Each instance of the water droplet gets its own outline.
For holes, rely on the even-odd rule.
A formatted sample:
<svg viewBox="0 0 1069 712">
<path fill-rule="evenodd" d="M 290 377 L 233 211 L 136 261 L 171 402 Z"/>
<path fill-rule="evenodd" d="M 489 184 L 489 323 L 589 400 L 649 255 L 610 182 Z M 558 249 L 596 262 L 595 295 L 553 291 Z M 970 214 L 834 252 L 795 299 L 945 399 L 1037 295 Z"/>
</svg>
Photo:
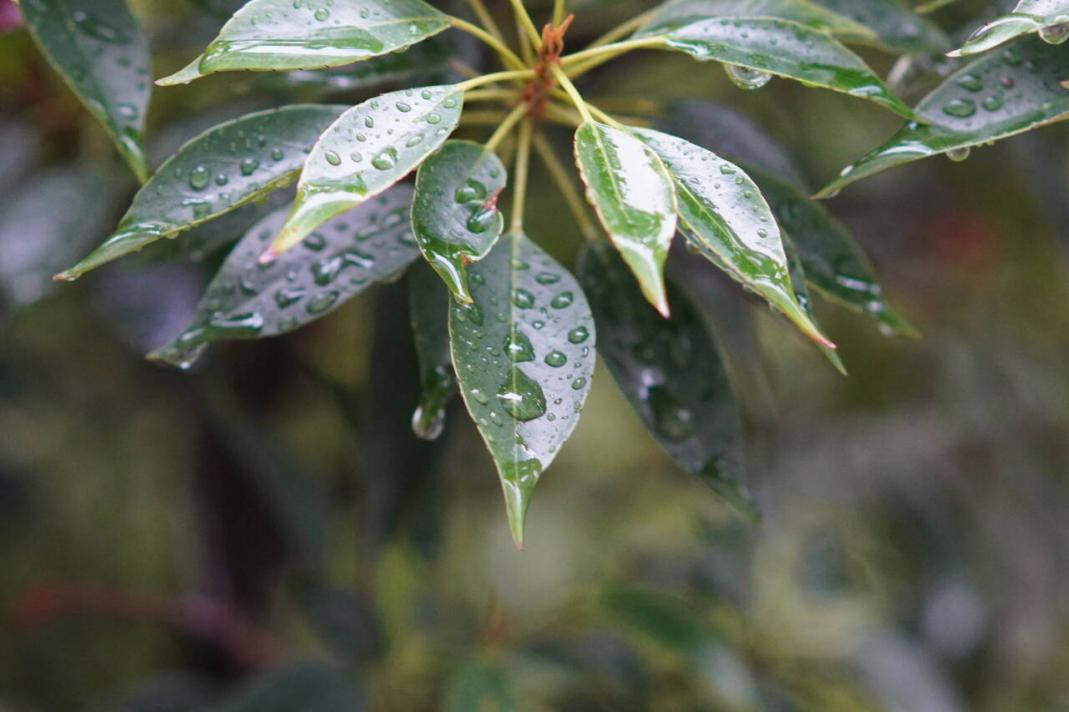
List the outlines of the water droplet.
<svg viewBox="0 0 1069 712">
<path fill-rule="evenodd" d="M 527 336 L 520 331 L 516 331 L 507 335 L 504 342 L 504 349 L 505 353 L 513 363 L 517 363 L 533 361 L 535 357 L 535 352 L 533 346 Z"/>
<path fill-rule="evenodd" d="M 535 278 L 536 282 L 543 285 L 551 285 L 556 283 L 561 279 L 560 275 L 549 272 L 539 272 Z"/>
<path fill-rule="evenodd" d="M 340 166 L 342 162 L 341 158 L 336 152 L 328 150 L 324 154 L 324 158 L 330 165 L 335 166 Z"/>
<path fill-rule="evenodd" d="M 305 289 L 302 287 L 285 287 L 278 290 L 274 295 L 274 300 L 277 306 L 281 309 L 285 309 L 300 301 L 305 295 Z"/>
<path fill-rule="evenodd" d="M 373 167 L 379 170 L 389 170 L 396 166 L 397 158 L 397 151 L 391 147 L 385 149 L 374 157 L 371 162 Z"/>
<path fill-rule="evenodd" d="M 999 110 L 1003 105 L 1004 101 L 1001 95 L 995 94 L 997 95 L 992 95 L 984 99 L 982 103 L 983 108 L 987 111 L 992 112 Z"/>
<path fill-rule="evenodd" d="M 738 87 L 747 90 L 755 90 L 764 87 L 770 80 L 772 75 L 766 72 L 736 65 L 726 64 L 725 70 L 730 80 Z"/>
<path fill-rule="evenodd" d="M 421 439 L 427 441 L 433 441 L 438 439 L 443 432 L 446 418 L 446 413 L 445 408 L 440 408 L 428 417 L 425 413 L 423 405 L 419 405 L 413 414 L 411 424 L 412 429 L 415 435 Z"/>
<path fill-rule="evenodd" d="M 527 309 L 532 308 L 535 304 L 535 298 L 533 294 L 527 290 L 521 288 L 515 290 L 513 294 L 513 302 L 516 307 L 523 309 Z"/>
<path fill-rule="evenodd" d="M 411 105 L 405 102 L 396 102 L 395 106 L 397 110 L 403 113 L 407 113 L 411 111 L 412 108 Z"/>
<path fill-rule="evenodd" d="M 649 401 L 658 433 L 669 440 L 677 442 L 685 440 L 693 435 L 695 426 L 692 412 L 678 403 L 668 391 L 660 387 L 654 387 L 649 390 Z"/>
<path fill-rule="evenodd" d="M 983 82 L 982 78 L 975 74 L 971 73 L 966 73 L 957 78 L 956 83 L 958 86 L 967 91 L 975 93 L 981 91 L 983 88 Z"/>
<path fill-rule="evenodd" d="M 279 148 L 274 148 L 271 152 L 271 157 L 274 161 L 278 161 L 282 160 L 284 156 L 284 152 Z"/>
<path fill-rule="evenodd" d="M 464 204 L 476 201 L 482 201 L 486 199 L 487 195 L 487 187 L 482 183 L 473 179 L 469 179 L 461 186 L 457 190 L 455 194 L 455 200 L 459 203 Z"/>
<path fill-rule="evenodd" d="M 1065 22 L 1061 22 L 1043 27 L 1039 31 L 1040 38 L 1045 42 L 1052 45 L 1059 45 L 1069 40 L 1069 21 Z"/>
<path fill-rule="evenodd" d="M 476 234 L 480 234 L 485 232 L 493 226 L 497 221 L 499 214 L 496 208 L 479 208 L 470 216 L 465 225 L 469 231 Z"/>
<path fill-rule="evenodd" d="M 250 176 L 259 167 L 260 163 L 257 159 L 249 158 L 241 160 L 239 167 L 243 176 Z"/>
<path fill-rule="evenodd" d="M 587 379 L 583 377 L 580 377 L 573 380 L 571 384 L 571 388 L 577 391 L 582 389 L 587 384 Z"/>
<path fill-rule="evenodd" d="M 540 385 L 519 369 L 514 369 L 510 375 L 509 381 L 502 385 L 496 395 L 503 408 L 515 419 L 522 422 L 530 421 L 542 416 L 546 411 L 546 401 L 544 393 Z"/>
<path fill-rule="evenodd" d="M 552 351 L 544 358 L 544 362 L 551 367 L 558 368 L 564 366 L 567 362 L 567 357 L 564 353 L 557 351 Z"/>
<path fill-rule="evenodd" d="M 478 388 L 473 388 L 470 390 L 470 394 L 473 399 L 479 403 L 485 405 L 489 402 L 489 397 L 485 392 Z"/>
<path fill-rule="evenodd" d="M 311 315 L 319 315 L 329 310 L 338 300 L 340 296 L 339 292 L 335 290 L 331 290 L 315 296 L 309 300 L 306 306 L 306 311 Z"/>
<path fill-rule="evenodd" d="M 555 296 L 550 303 L 553 308 L 560 309 L 566 308 L 572 304 L 574 299 L 574 294 L 568 290 Z"/>
<path fill-rule="evenodd" d="M 579 344 L 585 342 L 589 337 L 589 330 L 584 326 L 578 326 L 568 332 L 568 339 L 571 344 Z"/>
<path fill-rule="evenodd" d="M 196 190 L 202 190 L 207 186 L 210 180 L 210 171 L 203 165 L 197 165 L 191 172 L 189 178 L 189 185 Z"/>
<path fill-rule="evenodd" d="M 970 147 L 966 146 L 949 150 L 946 155 L 952 162 L 963 162 L 969 158 L 971 151 Z"/>
<path fill-rule="evenodd" d="M 972 100 L 964 99 L 953 99 L 941 108 L 943 113 L 949 116 L 957 118 L 967 118 L 976 114 L 976 104 Z"/>
<path fill-rule="evenodd" d="M 327 20 L 330 16 L 330 11 L 326 8 L 318 8 L 314 13 L 314 18 L 318 21 L 322 22 Z"/>
</svg>

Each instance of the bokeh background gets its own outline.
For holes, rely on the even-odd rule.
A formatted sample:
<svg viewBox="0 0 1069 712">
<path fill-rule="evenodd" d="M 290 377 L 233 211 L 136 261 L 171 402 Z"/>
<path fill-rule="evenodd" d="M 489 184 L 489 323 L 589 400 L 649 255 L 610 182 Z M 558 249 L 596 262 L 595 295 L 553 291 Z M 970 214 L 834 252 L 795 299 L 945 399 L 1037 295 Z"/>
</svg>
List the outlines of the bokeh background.
<svg viewBox="0 0 1069 712">
<path fill-rule="evenodd" d="M 408 428 L 419 390 L 403 283 L 376 288 L 325 319 L 282 339 L 222 345 L 193 374 L 168 371 L 141 358 L 181 329 L 230 240 L 255 219 L 257 206 L 196 232 L 181 249 L 169 244 L 58 288 L 47 277 L 106 237 L 136 188 L 105 137 L 42 59 L 7 1 L 0 3 L 0 690 L 0 710 L 244 711 L 451 710 L 882 710 L 918 712 L 1069 710 L 1069 595 L 1064 576 L 1069 557 L 1069 129 L 1056 125 L 978 151 L 965 163 L 931 159 L 858 184 L 828 203 L 873 258 L 892 302 L 924 333 L 921 341 L 888 340 L 866 319 L 817 300 L 816 308 L 851 373 L 844 379 L 781 320 L 725 282 L 717 282 L 715 311 L 746 424 L 749 479 L 765 514 L 755 526 L 667 460 L 600 367 L 581 424 L 535 493 L 525 553 L 512 548 L 493 464 L 458 403 L 439 442 L 423 443 Z M 789 171 L 814 188 L 895 130 L 896 118 L 862 102 L 778 80 L 757 92 L 740 91 L 714 66 L 640 53 L 592 74 L 583 89 L 607 108 L 654 120 L 659 113 L 712 148 Z M 302 74 L 283 78 L 215 77 L 154 93 L 149 150 L 157 163 L 206 126 L 249 111 L 296 101 L 356 101 L 369 94 L 337 71 L 324 80 Z M 232 2 L 133 2 L 149 34 L 158 76 L 182 65 L 215 34 Z M 545 172 L 535 169 L 528 223 L 531 236 L 571 265 L 582 242 Z M 639 2 L 579 2 L 570 41 L 588 40 L 645 6 Z M 950 32 L 966 31 L 988 4 L 960 2 L 933 16 Z M 895 89 L 915 101 L 941 66 L 918 61 Z M 894 58 L 868 51 L 865 57 L 886 74 Z M 479 51 L 461 42 L 456 50 L 477 66 Z M 561 151 L 568 151 L 568 131 L 550 128 Z M 783 150 L 747 135 L 763 131 Z"/>
</svg>

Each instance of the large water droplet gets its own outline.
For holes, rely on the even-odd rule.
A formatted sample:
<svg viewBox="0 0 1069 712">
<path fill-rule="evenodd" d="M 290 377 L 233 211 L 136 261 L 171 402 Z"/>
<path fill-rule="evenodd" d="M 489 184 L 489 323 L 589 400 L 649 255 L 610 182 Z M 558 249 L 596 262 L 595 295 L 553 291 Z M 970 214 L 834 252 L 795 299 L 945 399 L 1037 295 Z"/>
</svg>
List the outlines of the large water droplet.
<svg viewBox="0 0 1069 712">
<path fill-rule="evenodd" d="M 942 110 L 946 115 L 957 118 L 967 118 L 976 114 L 976 104 L 972 100 L 964 99 L 954 99 L 943 106 Z"/>
<path fill-rule="evenodd" d="M 589 330 L 584 326 L 578 326 L 568 332 L 568 339 L 571 344 L 581 344 L 589 338 Z"/>
<path fill-rule="evenodd" d="M 432 413 L 425 412 L 424 406 L 420 405 L 413 414 L 411 424 L 414 434 L 421 439 L 427 441 L 433 441 L 439 438 L 443 432 L 446 418 L 446 413 L 445 408 L 440 408 Z"/>
<path fill-rule="evenodd" d="M 379 170 L 387 170 L 391 169 L 396 165 L 397 159 L 397 151 L 391 147 L 385 149 L 374 157 L 371 162 L 373 167 Z"/>
<path fill-rule="evenodd" d="M 241 172 L 243 176 L 250 176 L 259 167 L 260 163 L 257 159 L 247 158 L 242 160 L 239 166 Z"/>
<path fill-rule="evenodd" d="M 649 402 L 652 410 L 657 431 L 664 437 L 670 440 L 678 442 L 689 438 L 694 432 L 693 415 L 690 410 L 684 407 L 666 390 L 658 386 L 649 390 Z"/>
<path fill-rule="evenodd" d="M 946 155 L 952 162 L 962 162 L 968 159 L 971 153 L 970 147 L 966 146 L 947 151 Z"/>
<path fill-rule="evenodd" d="M 191 172 L 189 178 L 189 185 L 196 190 L 203 190 L 208 184 L 210 180 L 210 172 L 206 166 L 202 165 L 197 165 Z"/>
<path fill-rule="evenodd" d="M 1052 45 L 1059 45 L 1069 40 L 1069 21 L 1065 21 L 1043 27 L 1039 31 L 1040 38 L 1045 42 Z"/>
<path fill-rule="evenodd" d="M 563 353 L 559 351 L 552 351 L 545 357 L 544 362 L 551 367 L 558 368 L 564 366 L 567 362 L 567 356 Z"/>
<path fill-rule="evenodd" d="M 504 342 L 504 349 L 506 354 L 513 363 L 527 362 L 535 359 L 535 351 L 528 337 L 522 331 L 516 331 L 507 335 Z"/>
<path fill-rule="evenodd" d="M 747 90 L 755 90 L 763 87 L 771 80 L 772 75 L 766 72 L 736 65 L 727 64 L 725 67 L 726 74 L 733 83 L 740 88 Z"/>
<path fill-rule="evenodd" d="M 542 416 L 546 411 L 546 401 L 544 393 L 540 385 L 519 369 L 514 369 L 510 375 L 509 381 L 502 385 L 496 394 L 503 407 L 513 418 L 522 422 L 530 421 Z"/>
</svg>

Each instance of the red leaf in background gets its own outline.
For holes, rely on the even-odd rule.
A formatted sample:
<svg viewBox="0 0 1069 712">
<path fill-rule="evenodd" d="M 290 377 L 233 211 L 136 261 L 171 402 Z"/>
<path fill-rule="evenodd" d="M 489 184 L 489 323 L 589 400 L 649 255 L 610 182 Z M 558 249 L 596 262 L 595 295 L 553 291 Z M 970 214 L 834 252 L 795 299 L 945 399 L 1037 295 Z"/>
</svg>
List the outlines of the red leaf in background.
<svg viewBox="0 0 1069 712">
<path fill-rule="evenodd" d="M 22 26 L 22 17 L 13 0 L 0 0 L 0 33 L 7 32 Z"/>
</svg>

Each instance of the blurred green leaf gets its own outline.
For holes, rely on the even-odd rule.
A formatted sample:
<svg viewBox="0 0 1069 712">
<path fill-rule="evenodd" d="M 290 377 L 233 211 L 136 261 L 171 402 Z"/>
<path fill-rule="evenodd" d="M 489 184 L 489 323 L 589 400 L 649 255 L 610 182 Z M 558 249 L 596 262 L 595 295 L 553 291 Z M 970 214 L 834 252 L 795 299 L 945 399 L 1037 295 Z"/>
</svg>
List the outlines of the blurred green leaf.
<svg viewBox="0 0 1069 712">
<path fill-rule="evenodd" d="M 418 358 L 422 396 L 419 405 L 413 415 L 412 426 L 416 435 L 425 440 L 436 440 L 444 429 L 446 405 L 457 392 L 450 349 L 448 318 L 451 300 L 447 290 L 428 265 L 416 265 L 408 272 L 410 314 L 414 341 Z"/>
<path fill-rule="evenodd" d="M 325 221 L 358 205 L 402 179 L 445 141 L 458 124 L 463 105 L 463 92 L 452 84 L 395 91 L 356 105 L 340 116 L 319 138 L 306 160 L 293 210 L 271 246 L 272 252 L 281 253 L 293 247 Z"/>
<path fill-rule="evenodd" d="M 123 0 L 22 0 L 20 7 L 28 28 L 45 55 L 93 116 L 104 126 L 126 161 L 142 183 L 148 178 L 149 168 L 142 141 L 150 92 L 148 47 L 140 27 Z"/>
<path fill-rule="evenodd" d="M 953 56 L 965 56 L 981 53 L 1025 34 L 1038 33 L 1041 39 L 1051 44 L 1060 44 L 1069 39 L 1069 0 L 1020 0 L 1012 12 L 985 24 L 975 31 L 961 48 L 950 53 Z"/>
<path fill-rule="evenodd" d="M 900 0 L 811 0 L 821 6 L 853 19 L 876 32 L 882 45 L 891 50 L 912 53 L 921 52 L 938 53 L 950 48 L 950 41 L 943 31 L 932 21 L 918 14 Z"/>
<path fill-rule="evenodd" d="M 783 245 L 787 260 L 791 282 L 797 301 L 814 325 L 819 329 L 821 328 L 814 312 L 806 278 L 806 274 L 796 246 L 788 233 L 783 233 Z M 838 351 L 818 343 L 818 347 L 832 365 L 841 375 L 848 375 L 846 368 Z"/>
<path fill-rule="evenodd" d="M 268 71 L 323 68 L 342 65 L 402 50 L 449 27 L 449 17 L 421 0 L 353 0 L 343 3 L 295 2 L 291 0 L 250 0 L 224 26 L 217 37 L 198 58 L 181 71 L 158 81 L 161 86 L 185 83 L 216 72 L 237 70 Z"/>
<path fill-rule="evenodd" d="M 473 304 L 451 304 L 449 324 L 453 360 L 464 401 L 497 465 L 505 497 L 509 523 L 516 545 L 522 548 L 525 516 L 536 482 L 574 429 L 589 391 L 594 365 L 595 327 L 588 303 L 575 277 L 524 235 L 511 234 L 503 237 L 485 259 L 469 267 Z"/>
<path fill-rule="evenodd" d="M 504 219 L 497 206 L 497 200 L 507 181 L 506 169 L 494 152 L 479 144 L 468 141 L 448 141 L 422 164 L 417 172 L 415 195 L 412 208 L 412 223 L 413 233 L 423 255 L 449 288 L 454 298 L 466 303 L 471 301 L 467 280 L 466 266 L 485 257 L 500 236 L 504 226 Z"/>
<path fill-rule="evenodd" d="M 512 683 L 505 669 L 498 665 L 471 657 L 462 663 L 450 682 L 447 697 L 446 712 L 512 712 L 517 709 Z"/>
<path fill-rule="evenodd" d="M 679 138 L 648 129 L 638 129 L 634 132 L 658 154 L 675 182 L 679 215 L 689 234 L 717 256 L 716 264 L 726 269 L 729 275 L 767 300 L 810 338 L 825 347 L 832 347 L 831 343 L 817 328 L 799 304 L 792 288 L 778 225 L 759 188 L 742 169 L 705 149 Z"/>
<path fill-rule="evenodd" d="M 741 427 L 735 402 L 719 352 L 697 310 L 685 294 L 668 283 L 672 318 L 662 318 L 645 302 L 628 277 L 624 264 L 604 245 L 590 245 L 581 258 L 579 277 L 589 296 L 600 336 L 598 351 L 633 408 L 656 440 L 683 469 L 698 477 L 720 495 L 750 515 L 756 510 L 740 480 L 743 473 Z"/>
<path fill-rule="evenodd" d="M 665 261 L 676 229 L 675 196 L 672 182 L 658 156 L 639 140 L 625 131 L 594 122 L 585 122 L 575 134 L 576 160 L 587 189 L 587 197 L 595 209 L 612 242 L 637 279 L 647 300 L 663 314 L 668 313 L 663 274 Z"/>
<path fill-rule="evenodd" d="M 686 53 L 700 61 L 722 61 L 735 82 L 745 88 L 758 88 L 772 75 L 793 79 L 808 85 L 828 89 L 871 101 L 907 118 L 913 116 L 910 107 L 893 95 L 863 60 L 832 37 L 794 22 L 772 18 L 752 18 L 743 17 L 703 20 L 650 37 L 665 49 Z"/>
<path fill-rule="evenodd" d="M 398 275 L 418 256 L 411 234 L 407 215 L 413 193 L 408 186 L 399 186 L 324 226 L 307 238 L 299 249 L 292 250 L 267 263 L 259 260 L 267 242 L 288 214 L 288 209 L 277 211 L 252 227 L 227 257 L 198 307 L 198 319 L 172 342 L 151 354 L 150 358 L 188 369 L 208 343 L 225 340 L 262 338 L 283 334 L 315 321 L 371 285 Z"/>
<path fill-rule="evenodd" d="M 303 164 L 308 150 L 323 130 L 343 112 L 344 106 L 294 105 L 250 114 L 214 127 L 188 142 L 163 164 L 137 194 L 115 232 L 101 245 L 75 266 L 58 275 L 57 279 L 74 280 L 89 271 L 159 240 L 171 237 L 233 210 L 291 182 Z"/>
<path fill-rule="evenodd" d="M 210 708 L 209 712 L 359 712 L 366 709 L 362 697 L 352 682 L 351 676 L 342 669 L 332 664 L 314 661 L 302 661 L 283 665 L 260 675 L 245 685 L 245 688 L 221 703 Z"/>
<path fill-rule="evenodd" d="M 921 101 L 916 110 L 919 122 L 909 122 L 882 146 L 867 154 L 843 170 L 840 176 L 819 192 L 817 197 L 831 197 L 847 185 L 893 167 L 935 155 L 946 154 L 957 160 L 965 160 L 971 148 L 1021 133 L 1040 126 L 1064 119 L 1069 113 L 1069 91 L 1062 84 L 1069 75 L 1069 53 L 1035 38 L 1026 38 L 1005 49 L 982 56 L 953 74 Z"/>
</svg>

